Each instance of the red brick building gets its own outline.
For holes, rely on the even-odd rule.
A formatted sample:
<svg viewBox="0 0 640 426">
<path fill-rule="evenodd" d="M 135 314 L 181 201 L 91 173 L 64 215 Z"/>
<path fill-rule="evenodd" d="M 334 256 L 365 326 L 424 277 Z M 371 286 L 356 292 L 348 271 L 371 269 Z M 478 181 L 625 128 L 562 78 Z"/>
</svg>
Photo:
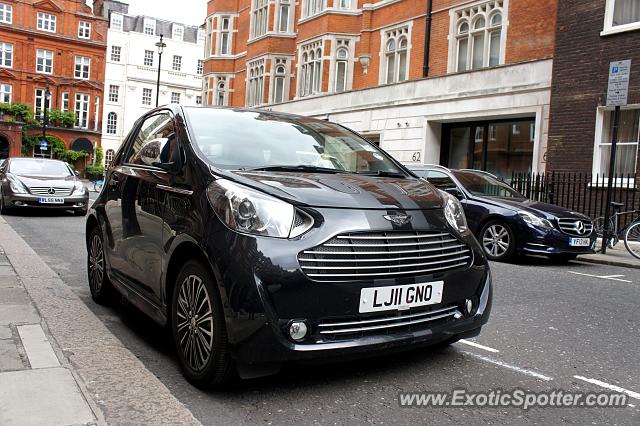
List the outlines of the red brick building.
<svg viewBox="0 0 640 426">
<path fill-rule="evenodd" d="M 477 167 L 505 175 L 513 171 L 535 171 L 544 169 L 543 153 L 546 149 L 547 131 L 557 0 L 383 0 L 375 2 L 358 0 L 211 0 L 208 5 L 205 75 L 205 102 L 210 105 L 256 106 L 326 118 L 343 123 L 367 135 L 405 163 L 440 163 L 455 167 Z"/>
<path fill-rule="evenodd" d="M 44 107 L 77 114 L 75 125 L 68 127 L 56 127 L 52 125 L 47 128 L 47 134 L 54 135 L 63 140 L 68 149 L 86 149 L 100 144 L 101 116 L 105 62 L 107 23 L 105 19 L 94 16 L 89 6 L 82 0 L 0 0 L 0 103 L 22 103 L 31 106 L 36 120 L 42 121 Z M 0 153 L 8 151 L 10 155 L 20 155 L 21 135 L 20 125 L 5 117 L 0 123 Z M 42 132 L 35 128 L 32 132 Z"/>
</svg>

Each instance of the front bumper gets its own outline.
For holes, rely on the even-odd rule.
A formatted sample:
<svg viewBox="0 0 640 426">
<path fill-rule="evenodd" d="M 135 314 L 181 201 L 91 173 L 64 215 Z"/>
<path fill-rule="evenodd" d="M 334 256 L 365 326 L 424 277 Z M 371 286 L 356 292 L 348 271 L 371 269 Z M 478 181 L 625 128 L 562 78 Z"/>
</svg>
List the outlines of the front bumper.
<svg viewBox="0 0 640 426">
<path fill-rule="evenodd" d="M 569 235 L 555 228 L 539 228 L 523 224 L 517 231 L 518 251 L 523 254 L 553 255 L 560 254 L 590 254 L 595 252 L 595 246 L 597 237 L 595 232 L 584 236 L 577 236 Z M 589 245 L 576 247 L 570 245 L 571 238 L 589 238 Z"/>
<path fill-rule="evenodd" d="M 58 204 L 50 204 L 40 203 L 39 200 L 43 196 L 39 196 L 30 194 L 4 194 L 4 205 L 9 208 L 35 208 L 67 210 L 73 209 L 78 210 L 88 209 L 89 195 L 87 191 L 82 195 L 73 195 L 59 198 L 64 198 L 64 203 Z"/>
</svg>

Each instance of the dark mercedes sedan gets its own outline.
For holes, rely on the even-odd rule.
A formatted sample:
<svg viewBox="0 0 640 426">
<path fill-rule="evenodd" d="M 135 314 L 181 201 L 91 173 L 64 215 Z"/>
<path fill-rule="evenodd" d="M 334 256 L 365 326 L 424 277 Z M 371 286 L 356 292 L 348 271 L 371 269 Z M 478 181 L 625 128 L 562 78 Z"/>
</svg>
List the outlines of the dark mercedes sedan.
<svg viewBox="0 0 640 426">
<path fill-rule="evenodd" d="M 483 251 L 469 230 L 459 200 L 414 176 L 394 159 L 352 131 L 330 122 L 258 110 L 169 106 L 153 110 L 139 119 L 116 155 L 106 177 L 104 189 L 90 211 L 87 222 L 88 276 L 91 293 L 97 303 L 106 303 L 116 290 L 160 324 L 168 323 L 186 379 L 201 387 L 222 386 L 238 374 L 242 379 L 275 373 L 284 361 L 334 360 L 451 342 L 478 334 L 489 317 L 492 291 L 491 276 Z"/>
<path fill-rule="evenodd" d="M 559 206 L 530 200 L 494 176 L 486 172 L 475 170 L 450 170 L 441 166 L 424 166 L 412 170 L 418 175 L 425 178 L 436 187 L 457 197 L 463 206 L 470 228 L 481 243 L 489 260 L 508 261 L 518 254 L 545 255 L 558 262 L 565 262 L 575 258 L 580 254 L 594 253 L 596 238 L 591 219 L 584 215 Z"/>
<path fill-rule="evenodd" d="M 10 158 L 0 162 L 0 213 L 27 208 L 40 208 L 64 210 L 71 210 L 78 215 L 87 215 L 89 196 L 87 189 L 67 163 L 58 160 L 30 158 Z"/>
</svg>

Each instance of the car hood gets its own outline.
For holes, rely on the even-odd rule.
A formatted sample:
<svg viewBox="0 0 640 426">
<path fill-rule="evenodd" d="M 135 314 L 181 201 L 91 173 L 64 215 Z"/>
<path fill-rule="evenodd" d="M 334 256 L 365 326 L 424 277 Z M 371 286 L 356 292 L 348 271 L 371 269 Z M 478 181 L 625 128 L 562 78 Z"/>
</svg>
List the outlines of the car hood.
<svg viewBox="0 0 640 426">
<path fill-rule="evenodd" d="M 422 180 L 411 177 L 403 178 L 380 177 L 341 173 L 335 174 L 319 173 L 234 171 L 230 173 L 237 182 L 249 185 L 295 204 L 317 207 L 351 208 L 358 209 L 395 209 L 408 210 L 441 208 L 442 203 L 441 196 L 435 188 Z"/>
<path fill-rule="evenodd" d="M 526 199 L 517 199 L 498 197 L 477 197 L 497 206 L 510 209 L 516 211 L 523 210 L 535 214 L 540 217 L 548 219 L 562 218 L 589 219 L 588 217 L 582 214 L 560 206 Z"/>
<path fill-rule="evenodd" d="M 42 176 L 22 175 L 13 173 L 13 175 L 19 179 L 23 184 L 29 187 L 34 186 L 52 186 L 69 188 L 73 187 L 77 177 L 71 176 Z"/>
</svg>

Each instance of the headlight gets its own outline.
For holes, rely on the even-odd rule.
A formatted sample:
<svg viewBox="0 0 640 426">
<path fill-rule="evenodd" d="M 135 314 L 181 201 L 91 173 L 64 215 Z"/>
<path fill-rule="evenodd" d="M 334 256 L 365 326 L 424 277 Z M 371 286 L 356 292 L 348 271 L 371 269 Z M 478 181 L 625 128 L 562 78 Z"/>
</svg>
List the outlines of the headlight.
<svg viewBox="0 0 640 426">
<path fill-rule="evenodd" d="M 552 223 L 548 220 L 537 216 L 529 212 L 525 211 L 518 211 L 518 214 L 523 221 L 528 224 L 537 227 L 549 228 L 553 228 Z"/>
<path fill-rule="evenodd" d="M 445 217 L 450 225 L 459 232 L 462 233 L 466 231 L 468 227 L 465 215 L 461 204 L 459 200 L 455 197 L 447 192 L 441 191 L 443 195 L 444 205 L 444 213 Z"/>
<path fill-rule="evenodd" d="M 8 179 L 11 191 L 18 194 L 23 194 L 27 193 L 27 191 L 23 184 L 22 184 L 18 178 L 10 174 L 6 174 L 7 178 Z"/>
<path fill-rule="evenodd" d="M 216 214 L 229 228 L 238 232 L 280 238 L 294 238 L 309 230 L 313 225 L 313 219 L 308 215 L 296 209 L 290 204 L 261 192 L 224 179 L 219 179 L 210 184 L 207 191 L 209 200 Z"/>
<path fill-rule="evenodd" d="M 74 187 L 74 193 L 78 195 L 82 195 L 85 193 L 86 189 L 83 183 L 79 181 L 76 181 Z"/>
</svg>

